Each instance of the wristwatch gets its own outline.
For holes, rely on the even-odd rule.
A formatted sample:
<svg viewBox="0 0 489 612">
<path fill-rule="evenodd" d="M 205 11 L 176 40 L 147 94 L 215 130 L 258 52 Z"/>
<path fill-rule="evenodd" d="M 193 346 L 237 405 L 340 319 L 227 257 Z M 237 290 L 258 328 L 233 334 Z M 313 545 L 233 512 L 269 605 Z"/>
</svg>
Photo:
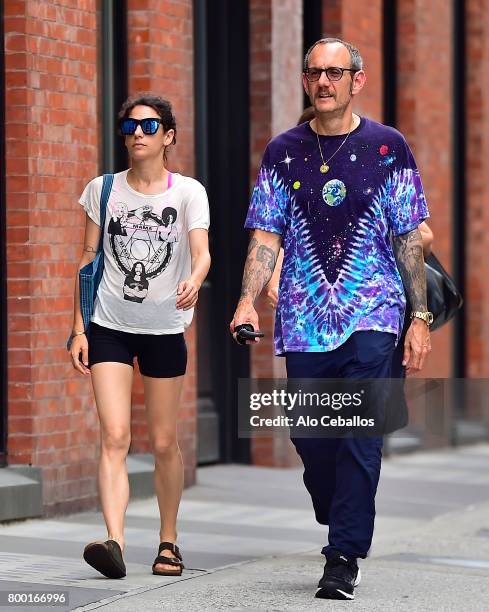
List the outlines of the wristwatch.
<svg viewBox="0 0 489 612">
<path fill-rule="evenodd" d="M 429 327 L 433 322 L 434 316 L 433 318 L 433 313 L 428 311 L 412 311 L 410 317 L 412 321 L 415 317 L 416 318 L 423 320 L 426 324 Z"/>
</svg>

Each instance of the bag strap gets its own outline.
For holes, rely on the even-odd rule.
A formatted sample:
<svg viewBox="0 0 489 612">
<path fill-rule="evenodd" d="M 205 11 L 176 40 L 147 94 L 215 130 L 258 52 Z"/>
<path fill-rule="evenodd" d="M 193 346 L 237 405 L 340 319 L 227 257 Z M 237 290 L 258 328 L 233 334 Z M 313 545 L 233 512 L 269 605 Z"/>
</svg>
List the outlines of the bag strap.
<svg viewBox="0 0 489 612">
<path fill-rule="evenodd" d="M 103 241 L 105 225 L 107 203 L 111 192 L 114 178 L 114 174 L 103 174 L 103 184 L 100 199 L 100 227 L 101 229 L 99 243 L 97 252 L 101 252 L 103 249 Z"/>
</svg>

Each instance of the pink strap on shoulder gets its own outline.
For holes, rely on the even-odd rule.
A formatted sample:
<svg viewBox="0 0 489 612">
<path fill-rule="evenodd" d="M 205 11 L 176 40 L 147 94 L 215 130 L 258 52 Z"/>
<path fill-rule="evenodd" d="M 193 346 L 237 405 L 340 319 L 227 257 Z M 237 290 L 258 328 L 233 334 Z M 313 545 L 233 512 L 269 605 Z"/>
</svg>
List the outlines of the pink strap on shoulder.
<svg viewBox="0 0 489 612">
<path fill-rule="evenodd" d="M 169 172 L 168 179 L 168 188 L 170 188 L 172 184 L 172 174 L 173 173 Z"/>
</svg>

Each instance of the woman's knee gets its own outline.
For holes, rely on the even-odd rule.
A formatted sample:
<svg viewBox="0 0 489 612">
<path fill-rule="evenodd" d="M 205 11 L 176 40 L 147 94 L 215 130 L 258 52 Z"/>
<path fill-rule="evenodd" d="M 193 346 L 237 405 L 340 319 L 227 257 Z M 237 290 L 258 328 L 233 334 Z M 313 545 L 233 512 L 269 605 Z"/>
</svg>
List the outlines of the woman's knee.
<svg viewBox="0 0 489 612">
<path fill-rule="evenodd" d="M 131 438 L 130 431 L 125 427 L 118 428 L 114 428 L 102 430 L 101 435 L 102 450 L 106 452 L 118 452 L 128 454 Z"/>
<path fill-rule="evenodd" d="M 179 449 L 178 444 L 176 437 L 172 436 L 159 436 L 161 437 L 154 438 L 152 442 L 153 450 L 156 460 L 166 460 L 170 459 L 175 455 L 179 453 Z"/>
</svg>

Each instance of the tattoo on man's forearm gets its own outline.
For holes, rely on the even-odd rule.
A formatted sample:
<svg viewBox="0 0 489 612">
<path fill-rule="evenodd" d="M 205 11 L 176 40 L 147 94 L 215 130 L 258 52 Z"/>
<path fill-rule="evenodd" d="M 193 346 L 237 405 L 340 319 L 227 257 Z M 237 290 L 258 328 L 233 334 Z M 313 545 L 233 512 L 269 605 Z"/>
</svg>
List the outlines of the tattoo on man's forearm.
<svg viewBox="0 0 489 612">
<path fill-rule="evenodd" d="M 258 241 L 253 237 L 248 248 L 248 254 L 245 266 L 242 283 L 241 298 L 250 297 L 254 300 L 271 278 L 276 262 L 276 254 L 273 249 L 262 244 L 258 245 Z M 257 251 L 254 253 L 255 247 Z"/>
<path fill-rule="evenodd" d="M 248 246 L 247 253 L 248 254 L 252 253 L 251 252 L 258 243 L 258 241 L 253 237 L 250 241 Z"/>
<path fill-rule="evenodd" d="M 260 245 L 257 251 L 256 260 L 265 263 L 271 271 L 273 273 L 275 266 L 276 257 L 274 251 L 268 247 L 264 245 Z"/>
<path fill-rule="evenodd" d="M 417 227 L 415 230 L 393 238 L 393 245 L 399 271 L 408 297 L 413 310 L 427 310 L 426 283 L 426 277 L 424 263 L 422 237 Z"/>
<path fill-rule="evenodd" d="M 85 252 L 96 253 L 97 251 L 93 247 L 89 246 L 85 246 L 84 249 Z"/>
</svg>

